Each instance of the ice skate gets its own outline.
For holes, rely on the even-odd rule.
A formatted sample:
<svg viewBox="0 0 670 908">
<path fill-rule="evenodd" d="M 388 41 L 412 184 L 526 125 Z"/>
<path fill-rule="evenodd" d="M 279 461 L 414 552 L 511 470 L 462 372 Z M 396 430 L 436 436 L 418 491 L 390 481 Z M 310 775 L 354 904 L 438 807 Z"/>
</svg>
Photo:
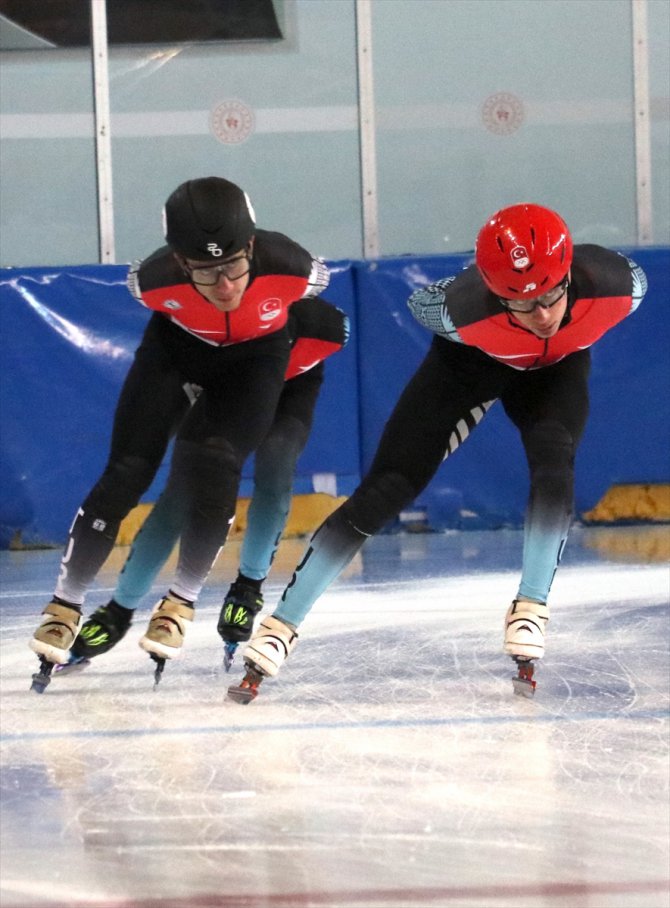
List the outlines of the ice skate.
<svg viewBox="0 0 670 908">
<path fill-rule="evenodd" d="M 66 663 L 56 668 L 56 672 L 60 675 L 67 674 L 81 670 L 89 665 L 92 658 L 107 652 L 117 644 L 125 635 L 131 624 L 133 611 L 123 607 L 113 600 L 94 611 L 84 622 L 71 648 L 69 657 Z"/>
<path fill-rule="evenodd" d="M 505 617 L 504 651 L 514 659 L 518 669 L 518 675 L 513 678 L 514 693 L 531 698 L 535 694 L 536 684 L 534 677 L 534 660 L 543 658 L 544 652 L 544 642 L 546 626 L 549 619 L 548 605 L 523 598 L 514 599 Z"/>
<path fill-rule="evenodd" d="M 221 609 L 217 626 L 217 630 L 224 643 L 224 671 L 229 671 L 239 643 L 249 640 L 251 636 L 255 617 L 263 608 L 263 598 L 261 593 L 254 587 L 238 580 L 231 585 L 226 595 Z"/>
<path fill-rule="evenodd" d="M 156 663 L 156 668 L 154 674 L 154 688 L 158 685 L 167 659 L 177 658 L 180 654 L 188 621 L 193 621 L 194 611 L 192 604 L 170 592 L 154 606 L 146 633 L 139 641 L 140 647 L 145 650 Z"/>
<path fill-rule="evenodd" d="M 255 634 L 245 649 L 243 655 L 247 672 L 239 685 L 233 685 L 228 688 L 228 698 L 245 705 L 257 696 L 259 686 L 264 677 L 275 677 L 285 660 L 296 645 L 298 634 L 293 628 L 273 616 L 269 616 L 263 620 Z"/>
<path fill-rule="evenodd" d="M 31 689 L 42 694 L 50 682 L 50 678 L 54 665 L 65 664 L 68 660 L 69 651 L 77 635 L 81 614 L 79 606 L 69 605 L 54 599 L 45 608 L 42 614 L 45 616 L 29 643 L 30 648 L 39 655 L 40 663 L 40 671 L 32 675 Z"/>
</svg>

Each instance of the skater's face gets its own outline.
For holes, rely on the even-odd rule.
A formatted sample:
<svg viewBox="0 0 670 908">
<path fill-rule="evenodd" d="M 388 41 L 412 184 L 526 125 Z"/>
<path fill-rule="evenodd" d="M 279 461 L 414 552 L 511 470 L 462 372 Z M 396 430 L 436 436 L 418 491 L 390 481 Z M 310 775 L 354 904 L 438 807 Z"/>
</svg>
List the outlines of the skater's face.
<svg viewBox="0 0 670 908">
<path fill-rule="evenodd" d="M 506 306 L 507 310 L 513 318 L 539 338 L 548 339 L 557 333 L 566 313 L 568 298 L 569 276 L 561 284 L 552 291 L 537 299 L 526 301 L 529 311 L 519 311 L 512 308 L 513 300 Z"/>
<path fill-rule="evenodd" d="M 179 260 L 194 286 L 203 297 L 220 311 L 229 312 L 238 308 L 249 283 L 250 265 L 253 239 L 248 246 L 221 262 L 214 264 L 210 261 L 198 261 L 180 257 Z"/>
</svg>

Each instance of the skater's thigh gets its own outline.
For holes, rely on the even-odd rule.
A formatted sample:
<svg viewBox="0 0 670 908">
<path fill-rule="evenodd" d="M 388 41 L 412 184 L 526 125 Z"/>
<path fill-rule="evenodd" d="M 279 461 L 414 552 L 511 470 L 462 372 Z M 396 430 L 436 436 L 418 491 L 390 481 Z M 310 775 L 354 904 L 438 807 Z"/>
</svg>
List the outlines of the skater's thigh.
<svg viewBox="0 0 670 908">
<path fill-rule="evenodd" d="M 314 411 L 323 378 L 323 362 L 307 372 L 297 376 L 285 383 L 270 430 L 258 447 L 255 454 L 254 478 L 257 485 L 262 485 L 267 488 L 274 486 L 284 487 L 289 477 L 292 482 L 296 464 L 299 457 L 308 441 L 313 421 Z"/>
<path fill-rule="evenodd" d="M 140 348 L 124 382 L 116 408 L 112 432 L 111 459 L 116 460 L 127 455 L 141 458 L 157 465 L 163 458 L 170 436 L 187 411 L 189 404 L 180 374 L 163 357 L 154 355 L 151 351 L 144 352 Z"/>
<path fill-rule="evenodd" d="M 507 379 L 504 367 L 472 348 L 466 348 L 437 337 L 419 368 L 404 390 L 385 427 L 369 473 L 401 473 L 419 490 L 428 482 L 444 458 L 454 447 L 456 438 L 462 443 L 483 417 L 491 402 L 495 400 Z"/>
<path fill-rule="evenodd" d="M 588 381 L 590 369 L 590 351 L 586 349 L 573 354 L 553 366 L 518 375 L 514 384 L 502 398 L 503 405 L 508 416 L 523 433 L 540 423 L 555 423 L 566 427 L 576 446 L 583 433 L 589 413 L 589 396 Z"/>
</svg>

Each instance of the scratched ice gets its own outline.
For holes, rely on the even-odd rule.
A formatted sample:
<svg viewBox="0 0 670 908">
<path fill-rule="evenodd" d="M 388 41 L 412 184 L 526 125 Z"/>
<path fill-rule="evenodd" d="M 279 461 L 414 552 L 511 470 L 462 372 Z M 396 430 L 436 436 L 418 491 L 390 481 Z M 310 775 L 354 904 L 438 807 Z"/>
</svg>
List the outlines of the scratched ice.
<svg viewBox="0 0 670 908">
<path fill-rule="evenodd" d="M 231 545 L 210 579 L 180 661 L 168 664 L 158 691 L 152 691 L 153 664 L 136 644 L 144 629 L 151 598 L 122 643 L 79 675 L 55 679 L 42 697 L 28 690 L 38 660 L 26 645 L 52 589 L 59 552 L 2 552 L 2 826 L 0 840 L 3 908 L 57 906 L 285 908 L 473 908 L 668 908 L 669 736 L 669 527 L 575 530 L 555 583 L 546 657 L 538 669 L 538 692 L 532 701 L 512 695 L 513 663 L 501 653 L 502 618 L 515 589 L 522 534 L 514 532 L 382 536 L 371 540 L 349 570 L 319 602 L 303 626 L 297 649 L 277 679 L 263 682 L 259 699 L 245 707 L 226 701 L 225 688 L 243 674 L 239 658 L 226 676 L 215 626 L 221 597 L 236 569 L 237 543 Z M 305 544 L 284 542 L 265 598 L 270 610 Z M 101 574 L 88 608 L 107 600 L 125 551 L 118 550 Z"/>
</svg>

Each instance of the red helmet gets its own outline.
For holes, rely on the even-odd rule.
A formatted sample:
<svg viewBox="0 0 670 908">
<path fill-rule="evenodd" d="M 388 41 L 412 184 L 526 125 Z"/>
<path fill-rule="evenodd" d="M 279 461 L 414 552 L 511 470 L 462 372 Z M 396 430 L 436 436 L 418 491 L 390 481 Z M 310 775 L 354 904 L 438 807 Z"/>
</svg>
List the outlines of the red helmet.
<svg viewBox="0 0 670 908">
<path fill-rule="evenodd" d="M 497 297 L 522 300 L 536 297 L 554 288 L 566 277 L 572 261 L 573 245 L 569 230 L 562 218 L 552 210 L 535 204 L 519 204 L 498 210 L 481 229 L 476 241 L 476 265 L 486 285 Z"/>
</svg>

